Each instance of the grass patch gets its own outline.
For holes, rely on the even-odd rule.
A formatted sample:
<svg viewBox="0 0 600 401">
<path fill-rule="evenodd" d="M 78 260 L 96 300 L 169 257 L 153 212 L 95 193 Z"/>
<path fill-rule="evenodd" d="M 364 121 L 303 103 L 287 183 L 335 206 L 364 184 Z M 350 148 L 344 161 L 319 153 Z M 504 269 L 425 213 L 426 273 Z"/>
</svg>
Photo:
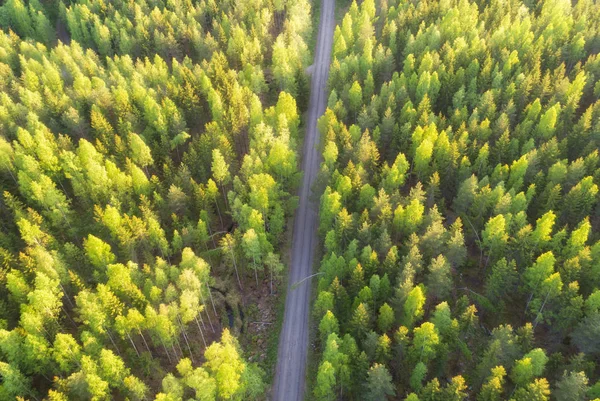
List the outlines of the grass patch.
<svg viewBox="0 0 600 401">
<path fill-rule="evenodd" d="M 311 54 L 314 60 L 314 49 L 316 48 L 316 44 L 319 28 L 320 19 L 321 1 L 316 0 L 312 2 L 311 8 L 312 32 L 311 36 L 307 44 L 311 50 Z"/>
<path fill-rule="evenodd" d="M 267 353 L 264 363 L 264 369 L 267 373 L 267 377 L 266 381 L 270 386 L 273 382 L 275 369 L 277 363 L 279 339 L 284 318 L 286 293 L 287 285 L 285 288 L 277 297 L 275 309 L 276 309 L 275 320 L 272 325 L 269 337 L 268 336 Z"/>
<path fill-rule="evenodd" d="M 307 355 L 305 390 L 305 399 L 312 399 L 312 389 L 315 389 L 316 380 L 321 354 L 316 346 L 318 335 L 318 329 L 317 331 L 318 322 L 315 322 L 312 316 L 312 306 L 318 294 L 318 288 L 317 283 L 319 275 L 312 279 L 311 288 L 309 315 L 308 357 Z M 319 270 L 320 263 L 322 255 L 322 245 L 320 241 L 315 251 L 313 268 L 312 274 Z"/>
</svg>

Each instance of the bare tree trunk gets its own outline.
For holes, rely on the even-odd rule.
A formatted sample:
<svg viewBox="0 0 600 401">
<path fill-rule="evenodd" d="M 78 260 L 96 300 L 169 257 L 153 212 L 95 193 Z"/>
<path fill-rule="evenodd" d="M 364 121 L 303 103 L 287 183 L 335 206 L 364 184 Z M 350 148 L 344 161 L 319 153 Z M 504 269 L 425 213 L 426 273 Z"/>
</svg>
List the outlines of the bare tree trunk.
<svg viewBox="0 0 600 401">
<path fill-rule="evenodd" d="M 121 356 L 121 354 L 111 334 L 109 330 L 106 330 L 106 332 L 111 342 L 115 348 L 119 356 Z"/>
<path fill-rule="evenodd" d="M 205 307 L 206 308 L 204 308 L 208 318 L 210 326 L 214 334 L 215 332 L 215 330 L 211 320 L 210 315 L 206 306 L 205 297 L 204 299 L 202 288 L 200 288 L 200 294 L 202 301 L 202 302 Z"/>
<path fill-rule="evenodd" d="M 74 306 L 72 302 L 69 297 L 67 292 L 62 284 L 62 283 L 59 282 L 59 284 L 63 292 L 63 293 L 69 304 L 72 309 L 74 308 Z"/>
<path fill-rule="evenodd" d="M 217 246 L 213 235 L 212 230 L 209 223 L 206 223 L 207 228 L 209 232 L 209 235 L 211 239 L 213 244 L 213 248 L 217 248 Z M 222 221 L 221 219 L 221 224 L 223 225 Z M 207 250 L 208 252 L 208 247 Z"/>
<path fill-rule="evenodd" d="M 140 328 L 138 326 L 138 331 L 143 340 L 144 343 L 147 349 L 151 356 L 152 356 L 152 353 L 145 338 L 145 337 L 142 332 Z"/>
<path fill-rule="evenodd" d="M 217 201 L 215 198 L 215 202 L 219 217 L 221 225 L 221 229 L 224 229 L 224 225 L 223 220 L 221 215 L 219 206 Z"/>
<path fill-rule="evenodd" d="M 210 291 L 210 287 L 207 282 L 206 285 L 208 289 L 208 291 L 211 301 L 214 313 L 215 313 L 215 317 L 219 317 L 218 316 L 215 305 L 211 290 Z"/>
<path fill-rule="evenodd" d="M 198 321 L 197 317 L 195 317 L 195 320 L 197 324 L 197 326 L 201 335 L 205 348 L 207 347 L 207 344 L 202 330 Z"/>
<path fill-rule="evenodd" d="M 72 323 L 77 330 L 78 327 L 76 323 L 72 318 L 64 307 L 64 306 L 61 305 L 61 308 L 62 310 Z"/>
<path fill-rule="evenodd" d="M 524 312 L 525 313 L 527 312 L 529 305 L 532 300 L 534 294 L 533 291 L 530 295 L 530 296 L 526 304 L 526 306 Z"/>
<path fill-rule="evenodd" d="M 202 322 L 202 326 L 206 331 L 206 326 L 202 317 L 201 313 L 198 313 L 198 315 L 200 318 L 201 324 Z"/>
<path fill-rule="evenodd" d="M 254 264 L 254 268 L 256 284 L 257 290 L 259 286 L 258 280 L 257 269 L 255 261 L 253 262 Z"/>
<path fill-rule="evenodd" d="M 225 204 L 227 210 L 229 210 L 227 198 L 225 192 L 224 186 L 225 185 L 221 184 L 221 187 L 224 200 Z"/>
<path fill-rule="evenodd" d="M 193 355 L 187 336 L 187 334 L 180 318 L 178 316 L 178 320 L 182 331 L 183 336 L 187 346 L 188 350 L 190 354 L 190 358 L 193 364 L 194 363 L 195 363 L 193 356 Z"/>
<path fill-rule="evenodd" d="M 175 341 L 177 344 L 179 350 L 182 357 L 183 359 L 184 355 L 182 348 L 178 339 L 178 336 L 175 336 Z"/>
<path fill-rule="evenodd" d="M 537 326 L 539 322 L 539 317 L 542 312 L 544 308 L 550 293 L 550 289 L 547 293 L 543 303 L 541 307 L 536 316 L 535 323 L 533 328 L 535 329 Z"/>
<path fill-rule="evenodd" d="M 161 337 L 161 341 L 160 339 L 162 345 L 163 345 L 164 350 L 169 360 L 169 363 L 172 364 L 172 360 L 167 348 L 164 342 Z"/>
<path fill-rule="evenodd" d="M 172 347 L 173 351 L 176 358 L 177 358 L 177 362 L 179 362 L 180 359 L 176 349 L 174 345 L 174 344 L 173 342 Z"/>
<path fill-rule="evenodd" d="M 138 351 L 136 346 L 135 345 L 135 344 L 132 339 L 129 332 L 127 332 L 127 335 L 136 353 L 139 358 L 140 354 Z"/>
<path fill-rule="evenodd" d="M 233 261 L 237 279 L 240 290 L 242 290 L 242 286 L 240 278 L 235 257 L 235 255 L 231 246 L 229 246 Z"/>
</svg>

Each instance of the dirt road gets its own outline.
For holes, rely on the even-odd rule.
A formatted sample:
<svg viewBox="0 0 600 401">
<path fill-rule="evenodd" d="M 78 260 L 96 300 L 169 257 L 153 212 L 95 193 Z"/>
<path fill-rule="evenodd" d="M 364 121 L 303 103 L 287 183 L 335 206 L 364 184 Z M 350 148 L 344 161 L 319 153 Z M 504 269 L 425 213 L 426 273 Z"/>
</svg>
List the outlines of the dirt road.
<svg viewBox="0 0 600 401">
<path fill-rule="evenodd" d="M 293 285 L 311 275 L 315 250 L 317 245 L 318 205 L 310 201 L 310 191 L 319 169 L 320 155 L 318 150 L 319 136 L 317 129 L 317 119 L 324 113 L 327 101 L 326 88 L 328 77 L 335 20 L 335 0 L 322 0 L 321 5 L 321 14 L 311 81 L 310 96 L 302 166 L 304 174 L 299 196 L 299 207 L 296 213 L 293 231 L 291 262 L 283 326 L 279 341 L 278 358 L 272 394 L 272 401 L 303 401 L 305 391 L 305 378 L 308 342 L 308 332 L 310 289 L 311 280 L 306 280 L 298 285 Z"/>
</svg>

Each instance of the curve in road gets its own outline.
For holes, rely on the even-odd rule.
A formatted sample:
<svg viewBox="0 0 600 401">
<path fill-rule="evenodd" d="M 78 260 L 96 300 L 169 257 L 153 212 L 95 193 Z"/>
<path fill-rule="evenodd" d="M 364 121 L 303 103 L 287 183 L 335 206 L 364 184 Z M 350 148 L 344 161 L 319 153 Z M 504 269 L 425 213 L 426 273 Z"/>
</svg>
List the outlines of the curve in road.
<svg viewBox="0 0 600 401">
<path fill-rule="evenodd" d="M 319 169 L 320 155 L 317 146 L 319 137 L 317 127 L 317 119 L 324 113 L 327 100 L 326 91 L 335 23 L 335 0 L 323 0 L 321 4 L 320 21 L 312 73 L 309 104 L 302 167 L 304 174 L 299 196 L 299 205 L 294 222 L 291 261 L 283 325 L 279 341 L 278 358 L 272 395 L 273 401 L 302 401 L 304 397 L 306 364 L 308 344 L 308 324 L 311 280 L 305 280 L 300 285 L 293 285 L 309 276 L 312 272 L 315 247 L 318 243 L 317 234 L 318 205 L 310 201 L 310 191 Z"/>
</svg>

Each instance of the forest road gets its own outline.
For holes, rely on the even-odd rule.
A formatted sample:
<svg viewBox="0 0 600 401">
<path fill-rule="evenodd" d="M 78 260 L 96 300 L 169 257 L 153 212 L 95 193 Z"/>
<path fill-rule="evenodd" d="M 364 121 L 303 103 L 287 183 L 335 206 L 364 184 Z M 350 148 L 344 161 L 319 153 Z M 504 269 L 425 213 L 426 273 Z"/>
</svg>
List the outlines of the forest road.
<svg viewBox="0 0 600 401">
<path fill-rule="evenodd" d="M 319 137 L 317 127 L 317 119 L 324 113 L 327 101 L 326 91 L 335 23 L 335 0 L 321 0 L 320 21 L 312 73 L 306 130 L 302 166 L 304 173 L 299 195 L 299 206 L 296 212 L 293 230 L 291 261 L 286 299 L 283 325 L 279 340 L 278 357 L 271 400 L 276 401 L 300 401 L 304 399 L 309 327 L 310 280 L 306 280 L 296 286 L 294 284 L 311 275 L 315 252 L 315 248 L 318 244 L 317 234 L 318 204 L 311 201 L 311 188 L 318 173 L 321 157 L 318 149 Z"/>
</svg>

